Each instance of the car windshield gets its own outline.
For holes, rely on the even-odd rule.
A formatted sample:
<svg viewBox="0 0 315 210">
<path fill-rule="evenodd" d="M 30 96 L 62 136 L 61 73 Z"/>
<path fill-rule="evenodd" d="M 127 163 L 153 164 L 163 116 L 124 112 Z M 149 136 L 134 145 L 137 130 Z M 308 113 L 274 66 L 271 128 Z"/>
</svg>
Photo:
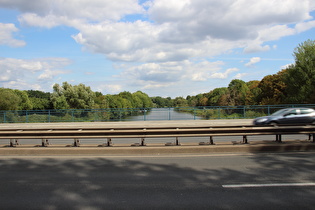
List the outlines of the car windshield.
<svg viewBox="0 0 315 210">
<path fill-rule="evenodd" d="M 289 110 L 287 109 L 283 109 L 279 110 L 272 114 L 271 116 L 278 116 L 283 114 Z"/>
</svg>

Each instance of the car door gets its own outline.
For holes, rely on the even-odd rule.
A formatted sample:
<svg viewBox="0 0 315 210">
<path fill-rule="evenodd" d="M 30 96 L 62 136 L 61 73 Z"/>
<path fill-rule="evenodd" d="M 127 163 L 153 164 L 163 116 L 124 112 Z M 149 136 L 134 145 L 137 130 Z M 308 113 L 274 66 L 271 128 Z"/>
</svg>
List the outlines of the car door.
<svg viewBox="0 0 315 210">
<path fill-rule="evenodd" d="M 297 123 L 298 119 L 297 118 L 298 113 L 299 115 L 299 110 L 297 109 L 292 109 L 285 113 L 284 114 L 281 119 L 277 120 L 279 121 L 279 124 L 293 124 Z"/>
<path fill-rule="evenodd" d="M 311 123 L 313 121 L 313 117 L 311 116 L 312 110 L 304 108 L 305 109 L 301 108 L 300 111 L 300 112 L 296 117 L 296 123 Z"/>
</svg>

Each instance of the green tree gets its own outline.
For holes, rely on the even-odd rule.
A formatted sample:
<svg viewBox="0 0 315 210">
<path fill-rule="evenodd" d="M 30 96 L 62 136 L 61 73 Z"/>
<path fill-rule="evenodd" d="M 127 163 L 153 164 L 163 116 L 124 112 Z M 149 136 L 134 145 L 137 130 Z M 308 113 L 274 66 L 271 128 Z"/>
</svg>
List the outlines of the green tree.
<svg viewBox="0 0 315 210">
<path fill-rule="evenodd" d="M 20 98 L 20 100 L 18 104 L 18 110 L 30 110 L 34 107 L 33 106 L 30 100 L 26 91 L 17 90 L 13 90 L 16 95 Z"/>
<path fill-rule="evenodd" d="M 248 105 L 255 105 L 260 103 L 259 96 L 260 96 L 262 92 L 259 86 L 260 81 L 258 80 L 254 80 L 246 83 L 249 89 L 249 91 L 246 96 L 246 101 Z"/>
<path fill-rule="evenodd" d="M 72 85 L 66 82 L 65 81 L 61 87 L 58 83 L 53 86 L 53 92 L 51 98 L 52 103 L 54 108 L 57 109 L 69 109 L 67 108 L 76 109 L 90 109 L 94 108 L 94 104 L 95 94 L 91 89 L 91 88 L 86 86 L 83 84 L 76 85 L 72 86 Z"/>
<path fill-rule="evenodd" d="M 208 95 L 208 106 L 217 106 L 221 103 L 219 103 L 221 98 L 225 95 L 227 94 L 228 90 L 226 87 L 222 87 L 220 88 L 215 88 L 214 90 L 210 91 L 210 93 Z"/>
<path fill-rule="evenodd" d="M 293 103 L 315 103 L 315 40 L 308 40 L 298 45 L 293 54 L 295 59 L 295 63 L 288 67 L 285 77 L 285 81 L 287 85 L 286 91 L 287 95 L 287 101 Z"/>
<path fill-rule="evenodd" d="M 235 79 L 230 82 L 228 87 L 229 95 L 229 105 L 246 105 L 246 98 L 247 94 L 249 91 L 249 89 L 247 85 L 244 81 L 237 79 Z"/>
<path fill-rule="evenodd" d="M 132 94 L 134 98 L 138 97 L 139 98 L 141 102 L 140 107 L 136 107 L 139 108 L 151 108 L 153 107 L 153 103 L 150 97 L 146 94 L 140 91 L 138 91 Z"/>
<path fill-rule="evenodd" d="M 174 106 L 177 107 L 188 107 L 188 102 L 185 98 L 181 97 L 176 97 L 174 100 Z"/>
<path fill-rule="evenodd" d="M 44 92 L 37 90 L 27 90 L 26 92 L 28 96 L 30 101 L 31 101 L 33 108 L 33 110 L 42 110 L 51 109 L 53 108 L 50 99 L 50 95 L 52 95 L 48 92 Z"/>
<path fill-rule="evenodd" d="M 0 110 L 18 110 L 20 104 L 22 100 L 21 99 L 14 91 L 14 90 L 2 88 L 0 88 Z"/>
<path fill-rule="evenodd" d="M 258 86 L 259 89 L 260 87 L 261 92 L 258 99 L 261 103 L 266 105 L 271 104 L 279 104 L 283 102 L 285 97 L 284 93 L 286 86 L 285 82 L 284 81 L 284 77 L 285 71 L 281 71 L 276 74 L 270 75 L 265 76 L 260 82 Z"/>
</svg>

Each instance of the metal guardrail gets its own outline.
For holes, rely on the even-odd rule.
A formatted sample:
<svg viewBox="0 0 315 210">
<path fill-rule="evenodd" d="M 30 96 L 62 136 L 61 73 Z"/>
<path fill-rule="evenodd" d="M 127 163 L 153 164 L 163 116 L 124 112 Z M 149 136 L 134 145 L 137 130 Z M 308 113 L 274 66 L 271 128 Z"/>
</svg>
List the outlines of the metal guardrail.
<svg viewBox="0 0 315 210">
<path fill-rule="evenodd" d="M 273 127 L 275 126 L 259 126 L 246 125 L 242 126 L 228 126 L 194 127 L 189 126 L 185 127 L 161 127 L 139 128 L 114 128 L 116 129 L 108 128 L 65 128 L 43 129 L 0 129 L 0 139 L 10 139 L 10 146 L 15 146 L 19 145 L 19 139 L 42 139 L 42 146 L 49 146 L 49 139 L 74 139 L 73 146 L 80 146 L 80 139 L 84 138 L 93 139 L 107 139 L 107 143 L 104 143 L 104 146 L 112 146 L 112 138 L 140 138 L 141 142 L 138 146 L 145 146 L 145 138 L 170 137 L 176 138 L 176 143 L 173 145 L 180 145 L 179 140 L 180 137 L 209 137 L 209 145 L 214 144 L 213 137 L 218 136 L 243 136 L 243 142 L 244 144 L 248 143 L 247 136 L 264 135 L 276 135 L 276 141 L 281 142 L 281 135 L 294 134 L 306 134 L 313 138 L 313 142 L 315 142 L 315 125 L 290 125 Z"/>
</svg>

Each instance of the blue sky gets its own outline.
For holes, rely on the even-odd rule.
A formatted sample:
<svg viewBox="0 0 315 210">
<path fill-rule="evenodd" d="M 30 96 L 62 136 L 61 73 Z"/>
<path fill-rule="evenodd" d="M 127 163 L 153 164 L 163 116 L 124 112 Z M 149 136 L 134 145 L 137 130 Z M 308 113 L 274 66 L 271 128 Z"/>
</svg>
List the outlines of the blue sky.
<svg viewBox="0 0 315 210">
<path fill-rule="evenodd" d="M 99 91 L 105 94 L 116 94 L 123 91 L 134 92 L 140 90 L 151 96 L 173 97 L 192 95 L 208 92 L 217 87 L 226 87 L 232 79 L 241 79 L 245 81 L 260 80 L 267 75 L 276 73 L 289 64 L 294 62 L 292 55 L 295 47 L 308 39 L 315 40 L 315 4 L 313 0 L 284 0 L 280 1 L 260 0 L 150 0 L 146 1 L 128 0 L 113 1 L 109 0 L 36 0 L 32 1 L 10 0 L 0 0 L 0 87 L 24 90 L 38 90 L 51 92 L 53 84 L 67 81 L 74 85 L 82 83 L 91 87 L 93 91 Z"/>
</svg>

